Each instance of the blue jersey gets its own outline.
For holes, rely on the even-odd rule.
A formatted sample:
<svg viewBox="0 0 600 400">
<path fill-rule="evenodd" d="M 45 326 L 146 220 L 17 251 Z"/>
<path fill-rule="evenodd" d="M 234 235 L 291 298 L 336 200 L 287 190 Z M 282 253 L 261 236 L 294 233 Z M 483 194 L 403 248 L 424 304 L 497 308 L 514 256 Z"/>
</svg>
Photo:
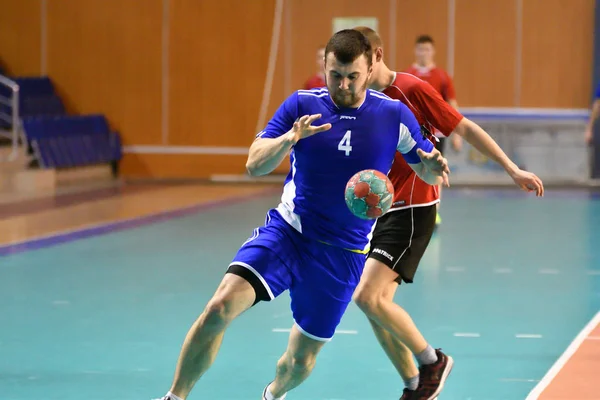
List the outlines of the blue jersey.
<svg viewBox="0 0 600 400">
<path fill-rule="evenodd" d="M 430 153 L 434 145 L 423 136 L 416 118 L 404 104 L 379 92 L 368 90 L 363 104 L 357 108 L 339 108 L 330 98 L 327 88 L 299 90 L 286 99 L 264 129 L 256 137 L 275 138 L 289 131 L 297 119 L 305 115 L 318 114 L 323 116 L 312 125 L 333 124 L 331 129 L 301 140 L 290 151 L 291 169 L 286 179 L 281 200 L 277 210 L 288 223 L 298 231 L 310 238 L 349 250 L 367 252 L 374 223 L 372 220 L 363 220 L 353 215 L 346 206 L 344 194 L 347 182 L 356 172 L 367 169 L 374 169 L 387 174 L 391 168 L 396 151 L 401 152 L 408 163 L 418 164 L 420 160 L 416 152 L 418 148 Z"/>
</svg>

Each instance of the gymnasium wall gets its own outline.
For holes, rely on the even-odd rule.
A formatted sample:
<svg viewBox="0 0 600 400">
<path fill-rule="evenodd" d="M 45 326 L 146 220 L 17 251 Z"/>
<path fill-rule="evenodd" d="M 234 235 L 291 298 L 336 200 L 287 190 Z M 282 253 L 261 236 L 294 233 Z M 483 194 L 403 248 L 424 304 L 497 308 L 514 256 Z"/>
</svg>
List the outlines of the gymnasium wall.
<svg viewBox="0 0 600 400">
<path fill-rule="evenodd" d="M 122 165 L 123 174 L 133 177 L 193 177 L 244 172 L 245 153 L 256 132 L 264 93 L 270 96 L 265 115 L 270 116 L 279 103 L 315 71 L 315 50 L 332 35 L 332 17 L 377 17 L 389 65 L 400 70 L 411 64 L 413 41 L 417 34 L 430 33 L 437 41 L 437 63 L 454 74 L 459 104 L 470 107 L 521 107 L 588 108 L 592 76 L 594 0 L 369 0 L 219 0 L 0 0 L 0 58 L 12 75 L 50 74 L 72 113 L 105 112 L 114 128 L 121 132 L 127 152 Z M 270 90 L 265 89 L 276 10 L 280 12 L 281 22 Z"/>
</svg>

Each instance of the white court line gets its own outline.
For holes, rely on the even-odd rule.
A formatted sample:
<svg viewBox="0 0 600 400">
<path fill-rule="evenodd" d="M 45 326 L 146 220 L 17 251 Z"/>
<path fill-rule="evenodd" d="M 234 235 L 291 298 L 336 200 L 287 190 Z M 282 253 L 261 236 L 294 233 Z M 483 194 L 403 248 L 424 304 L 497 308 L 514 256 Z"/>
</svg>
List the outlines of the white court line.
<svg viewBox="0 0 600 400">
<path fill-rule="evenodd" d="M 600 270 L 589 270 L 585 273 L 587 273 L 587 275 L 600 275 Z"/>
<path fill-rule="evenodd" d="M 492 271 L 497 274 L 508 274 L 513 272 L 514 271 L 510 268 L 496 268 Z"/>
<path fill-rule="evenodd" d="M 516 334 L 515 336 L 516 338 L 533 339 L 539 339 L 543 337 L 541 334 Z"/>
<path fill-rule="evenodd" d="M 539 380 L 537 379 L 533 379 L 515 378 L 500 378 L 499 381 L 506 382 L 539 382 Z"/>
<path fill-rule="evenodd" d="M 557 274 L 560 272 L 556 269 L 541 269 L 537 271 L 539 272 L 537 273 L 542 274 Z"/>
<path fill-rule="evenodd" d="M 336 330 L 335 333 L 338 334 L 356 334 L 359 332 L 356 330 Z M 289 328 L 275 328 L 271 330 L 274 332 L 283 333 L 288 333 L 292 330 Z"/>
<path fill-rule="evenodd" d="M 528 395 L 525 400 L 536 400 L 552 381 L 577 350 L 583 342 L 597 326 L 600 322 L 600 312 L 598 312 L 580 332 L 546 374 Z"/>
<path fill-rule="evenodd" d="M 463 267 L 447 267 L 445 268 L 447 272 L 463 272 L 467 269 Z"/>
<path fill-rule="evenodd" d="M 474 338 L 482 336 L 478 333 L 466 333 L 456 332 L 458 333 L 454 333 L 453 336 L 458 337 L 469 337 Z"/>
</svg>

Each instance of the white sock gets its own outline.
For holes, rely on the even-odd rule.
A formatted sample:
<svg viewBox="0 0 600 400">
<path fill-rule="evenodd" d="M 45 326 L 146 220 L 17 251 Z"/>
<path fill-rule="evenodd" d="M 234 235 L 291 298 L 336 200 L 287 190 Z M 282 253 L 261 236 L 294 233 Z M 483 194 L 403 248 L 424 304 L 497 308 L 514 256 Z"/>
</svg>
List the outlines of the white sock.
<svg viewBox="0 0 600 400">
<path fill-rule="evenodd" d="M 286 394 L 285 394 L 282 396 L 277 398 L 271 393 L 270 388 L 271 384 L 270 383 L 265 392 L 265 394 L 266 400 L 284 400 L 286 396 Z"/>
<path fill-rule="evenodd" d="M 171 392 L 170 391 L 166 394 L 165 399 L 170 400 L 185 400 L 175 395 Z"/>
</svg>

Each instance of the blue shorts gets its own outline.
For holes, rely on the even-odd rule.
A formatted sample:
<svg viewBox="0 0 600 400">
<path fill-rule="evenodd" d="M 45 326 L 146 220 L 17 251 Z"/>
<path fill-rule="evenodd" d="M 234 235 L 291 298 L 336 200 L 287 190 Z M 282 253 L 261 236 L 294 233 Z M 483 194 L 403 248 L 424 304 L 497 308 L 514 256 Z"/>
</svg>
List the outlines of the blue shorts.
<svg viewBox="0 0 600 400">
<path fill-rule="evenodd" d="M 243 244 L 230 265 L 230 272 L 232 267 L 249 270 L 256 284 L 265 287 L 255 287 L 258 296 L 259 291 L 266 293 L 265 300 L 272 300 L 288 289 L 290 290 L 291 308 L 295 323 L 306 336 L 316 340 L 327 341 L 332 338 L 359 282 L 367 256 L 322 243 L 304 236 L 287 223 L 276 210 L 269 210 L 264 226 L 256 229 L 251 237 Z"/>
</svg>

